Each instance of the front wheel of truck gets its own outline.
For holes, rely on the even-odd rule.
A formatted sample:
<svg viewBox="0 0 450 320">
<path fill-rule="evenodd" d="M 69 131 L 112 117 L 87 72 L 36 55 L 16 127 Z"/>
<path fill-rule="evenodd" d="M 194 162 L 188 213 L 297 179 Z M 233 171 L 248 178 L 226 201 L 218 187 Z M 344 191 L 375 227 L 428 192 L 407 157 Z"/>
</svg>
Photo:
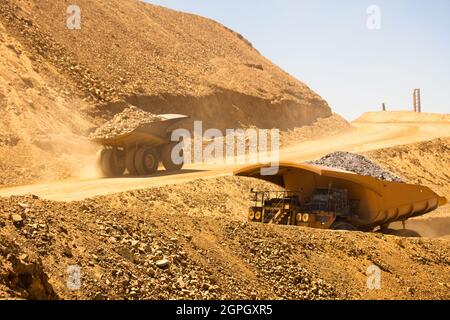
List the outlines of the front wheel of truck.
<svg viewBox="0 0 450 320">
<path fill-rule="evenodd" d="M 98 160 L 98 164 L 100 167 L 102 174 L 107 177 L 118 177 L 123 175 L 125 171 L 125 156 L 123 151 L 116 149 L 105 149 L 100 150 L 97 156 Z"/>
</svg>

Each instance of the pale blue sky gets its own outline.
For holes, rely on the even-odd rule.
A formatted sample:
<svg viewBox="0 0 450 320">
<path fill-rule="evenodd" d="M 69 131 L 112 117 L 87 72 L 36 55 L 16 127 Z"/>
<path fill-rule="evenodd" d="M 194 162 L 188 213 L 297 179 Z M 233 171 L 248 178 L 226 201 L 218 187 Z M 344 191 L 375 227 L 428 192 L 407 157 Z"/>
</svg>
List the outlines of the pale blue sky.
<svg viewBox="0 0 450 320">
<path fill-rule="evenodd" d="M 450 113 L 450 0 L 343 0 L 153 0 L 148 2 L 214 19 L 244 35 L 260 52 L 282 68 L 308 85 L 329 102 L 334 111 L 349 119 L 353 119 L 365 111 L 378 110 L 384 101 L 390 109 L 412 109 L 412 90 L 418 87 L 422 89 L 422 104 L 425 112 Z M 371 30 L 367 28 L 367 9 L 372 4 L 381 8 L 381 30 Z"/>
</svg>

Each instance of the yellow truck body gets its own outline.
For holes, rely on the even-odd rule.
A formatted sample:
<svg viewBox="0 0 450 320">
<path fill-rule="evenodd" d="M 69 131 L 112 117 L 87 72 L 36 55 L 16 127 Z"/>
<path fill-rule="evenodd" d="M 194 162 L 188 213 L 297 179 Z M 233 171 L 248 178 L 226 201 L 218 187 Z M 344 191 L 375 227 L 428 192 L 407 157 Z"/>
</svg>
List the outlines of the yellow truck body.
<svg viewBox="0 0 450 320">
<path fill-rule="evenodd" d="M 263 164 L 246 167 L 236 171 L 235 175 L 255 178 L 267 181 L 278 185 L 289 191 L 301 192 L 305 198 L 311 197 L 315 189 L 331 188 L 346 189 L 350 199 L 357 199 L 359 205 L 351 214 L 350 222 L 354 225 L 371 229 L 398 221 L 405 221 L 411 218 L 423 215 L 430 212 L 447 203 L 447 199 L 438 195 L 429 188 L 424 186 L 394 182 L 382 181 L 369 176 L 363 176 L 350 172 L 331 168 L 307 164 L 289 163 L 280 163 L 277 175 L 261 176 L 261 169 L 268 166 Z"/>
</svg>

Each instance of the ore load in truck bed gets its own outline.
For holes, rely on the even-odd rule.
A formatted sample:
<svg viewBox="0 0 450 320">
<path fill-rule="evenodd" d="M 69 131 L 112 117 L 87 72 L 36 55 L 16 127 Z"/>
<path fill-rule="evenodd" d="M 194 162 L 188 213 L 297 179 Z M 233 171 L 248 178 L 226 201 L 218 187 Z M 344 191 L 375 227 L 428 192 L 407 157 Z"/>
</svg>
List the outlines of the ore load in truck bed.
<svg viewBox="0 0 450 320">
<path fill-rule="evenodd" d="M 380 180 L 394 182 L 403 182 L 403 180 L 392 173 L 384 169 L 375 163 L 363 156 L 346 152 L 335 152 L 325 156 L 318 160 L 309 162 L 310 164 L 344 170 L 356 173 L 360 175 L 366 176 L 370 176 Z"/>
<path fill-rule="evenodd" d="M 122 112 L 114 116 L 113 119 L 107 122 L 96 130 L 90 137 L 93 140 L 106 140 L 114 138 L 128 134 L 132 132 L 142 125 L 147 124 L 159 122 L 164 120 L 158 116 L 134 106 L 128 107 Z"/>
</svg>

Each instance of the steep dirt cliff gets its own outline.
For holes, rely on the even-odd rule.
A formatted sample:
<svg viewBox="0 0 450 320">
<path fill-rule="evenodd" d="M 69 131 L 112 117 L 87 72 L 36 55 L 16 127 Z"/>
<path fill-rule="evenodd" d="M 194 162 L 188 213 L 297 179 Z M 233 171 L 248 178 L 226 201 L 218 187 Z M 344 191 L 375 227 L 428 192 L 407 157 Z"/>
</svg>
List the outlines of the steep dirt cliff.
<svg viewBox="0 0 450 320">
<path fill-rule="evenodd" d="M 81 10 L 81 29 L 69 30 L 67 24 L 69 1 L 5 0 L 0 2 L 0 113 L 0 185 L 19 184 L 72 177 L 83 177 L 96 149 L 86 138 L 92 130 L 131 104 L 156 114 L 179 113 L 192 116 L 191 121 L 182 124 L 190 129 L 193 120 L 203 120 L 204 128 L 232 129 L 242 127 L 277 128 L 289 130 L 316 123 L 318 119 L 329 119 L 332 114 L 328 104 L 304 84 L 287 74 L 265 58 L 241 35 L 209 19 L 179 12 L 133 0 L 82 0 L 75 2 Z"/>
<path fill-rule="evenodd" d="M 23 43 L 35 58 L 37 64 L 48 61 L 77 89 L 76 93 L 91 97 L 96 104 L 89 109 L 91 115 L 104 116 L 116 112 L 123 107 L 123 101 L 127 101 L 154 113 L 169 112 L 187 113 L 211 126 L 220 128 L 253 125 L 260 127 L 270 127 L 291 128 L 313 123 L 318 117 L 332 116 L 328 104 L 304 84 L 290 76 L 266 59 L 242 36 L 220 24 L 208 19 L 167 9 L 133 0 L 81 0 L 76 2 L 81 11 L 81 30 L 71 30 L 67 28 L 67 8 L 71 3 L 64 1 L 6 1 L 1 4 L 1 21 L 8 33 Z"/>
</svg>

